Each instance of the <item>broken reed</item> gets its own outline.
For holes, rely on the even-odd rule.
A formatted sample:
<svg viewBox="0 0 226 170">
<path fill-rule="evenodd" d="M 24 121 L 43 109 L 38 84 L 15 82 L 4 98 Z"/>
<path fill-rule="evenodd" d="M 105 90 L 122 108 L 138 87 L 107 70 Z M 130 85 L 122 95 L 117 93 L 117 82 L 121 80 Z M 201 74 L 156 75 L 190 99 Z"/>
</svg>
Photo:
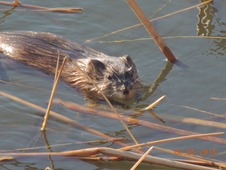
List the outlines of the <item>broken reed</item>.
<svg viewBox="0 0 226 170">
<path fill-rule="evenodd" d="M 55 8 L 49 8 L 41 6 L 37 6 L 31 5 L 22 4 L 19 0 L 14 0 L 14 2 L 13 3 L 2 1 L 1 0 L 0 5 L 10 6 L 15 7 L 20 7 L 30 9 L 30 11 L 36 11 L 51 12 L 69 13 L 76 13 L 81 12 L 84 10 L 81 8 L 67 8 L 63 7 Z"/>
<path fill-rule="evenodd" d="M 48 105 L 45 116 L 44 115 L 43 125 L 42 123 L 41 131 L 42 131 L 46 130 L 47 123 L 49 115 L 52 105 L 52 104 L 55 94 L 58 84 L 62 71 L 66 61 L 68 58 L 69 57 L 64 57 L 63 62 L 61 63 L 61 67 L 58 72 L 58 69 L 59 65 L 60 55 L 58 51 L 58 58 L 56 67 L 55 71 L 55 75 L 54 82 L 51 94 Z"/>
<path fill-rule="evenodd" d="M 142 10 L 136 2 L 135 0 L 127 0 L 129 5 L 143 25 L 147 31 L 153 39 L 161 51 L 165 56 L 168 60 L 169 61 L 172 63 L 176 62 L 177 60 L 173 53 L 172 52 L 168 47 L 157 31 L 152 24 L 148 18 L 147 18 Z"/>
</svg>

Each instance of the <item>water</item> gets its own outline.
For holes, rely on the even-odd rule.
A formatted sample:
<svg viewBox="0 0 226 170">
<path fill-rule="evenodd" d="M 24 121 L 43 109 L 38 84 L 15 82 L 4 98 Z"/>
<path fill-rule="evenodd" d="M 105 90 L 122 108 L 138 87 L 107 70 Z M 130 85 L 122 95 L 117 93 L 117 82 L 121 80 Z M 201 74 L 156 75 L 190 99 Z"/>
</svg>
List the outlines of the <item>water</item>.
<svg viewBox="0 0 226 170">
<path fill-rule="evenodd" d="M 224 86 L 226 82 L 225 71 L 225 40 L 219 39 L 204 38 L 200 35 L 219 36 L 225 37 L 225 9 L 226 1 L 214 1 L 214 3 L 170 16 L 153 22 L 155 26 L 177 58 L 189 67 L 188 69 L 178 66 L 174 66 L 170 70 L 163 55 L 152 40 L 132 41 L 141 38 L 150 38 L 144 29 L 140 27 L 131 29 L 93 41 L 85 45 L 110 55 L 120 56 L 128 53 L 136 64 L 144 84 L 154 84 L 155 88 L 147 99 L 137 105 L 148 105 L 163 95 L 168 97 L 154 109 L 155 113 L 167 122 L 164 124 L 155 119 L 148 113 L 140 114 L 139 118 L 153 123 L 195 132 L 202 133 L 226 131 L 222 128 L 182 122 L 183 118 L 194 118 L 224 123 L 226 119 L 214 116 L 209 113 L 225 115 L 225 100 L 210 100 L 211 97 L 225 98 L 226 91 Z M 86 41 L 138 23 L 139 22 L 125 1 L 98 0 L 92 1 L 74 1 L 70 0 L 46 1 L 42 0 L 36 1 L 24 0 L 22 3 L 52 7 L 82 7 L 85 11 L 80 14 L 67 14 L 40 12 L 32 12 L 19 8 L 5 12 L 11 7 L 0 6 L 1 10 L 1 31 L 15 31 L 22 30 L 51 32 L 65 37 L 82 44 Z M 85 141 L 97 140 L 102 138 L 71 126 L 56 119 L 50 117 L 46 137 L 39 136 L 39 131 L 42 121 L 42 117 L 38 111 L 22 104 L 13 101 L 0 95 L 0 109 L 1 113 L 0 126 L 0 150 L 12 150 L 30 147 L 43 146 L 35 151 L 48 151 L 46 145 L 50 146 L 52 151 L 60 151 L 101 146 L 120 147 L 116 144 L 104 143 L 85 144 Z M 1 79 L 5 81 L 7 77 L 12 84 L 0 84 L 1 91 L 5 92 L 46 108 L 52 87 L 53 77 L 37 70 L 11 61 L 1 59 L 5 72 L 1 71 Z M 76 164 L 77 169 L 128 169 L 133 166 L 133 162 L 96 162 L 83 161 L 67 158 L 20 158 L 14 161 L 2 164 L 0 169 L 43 169 L 48 166 L 57 169 L 74 169 Z M 127 138 L 131 144 L 132 142 L 119 121 L 81 113 L 70 110 L 60 104 L 54 104 L 53 110 L 78 122 L 107 134 Z M 190 149 L 200 156 L 203 149 L 216 151 L 216 154 L 210 153 L 204 156 L 221 160 L 225 160 L 226 156 L 221 152 L 225 150 L 225 145 L 201 140 L 189 140 L 162 144 L 158 146 L 174 150 L 181 150 L 186 152 Z M 201 1 L 188 1 L 174 0 L 170 1 L 154 0 L 150 1 L 138 1 L 148 17 L 154 18 L 195 5 Z M 140 143 L 177 136 L 177 134 L 148 128 L 141 126 L 132 126 L 131 131 Z M 56 97 L 84 105 L 90 104 L 82 98 L 83 96 L 60 81 Z M 173 158 L 177 156 L 154 151 L 154 155 L 162 157 Z M 129 116 L 133 112 L 133 108 L 125 110 L 119 109 Z M 132 40 L 121 43 L 110 42 L 115 40 Z M 143 169 L 150 168 L 148 164 L 143 164 Z M 73 143 L 59 147 L 53 145 Z M 207 111 L 207 113 L 201 112 L 197 109 Z M 198 35 L 200 37 L 190 37 Z M 160 74 L 163 70 L 165 74 Z M 225 135 L 220 137 L 225 139 Z"/>
</svg>

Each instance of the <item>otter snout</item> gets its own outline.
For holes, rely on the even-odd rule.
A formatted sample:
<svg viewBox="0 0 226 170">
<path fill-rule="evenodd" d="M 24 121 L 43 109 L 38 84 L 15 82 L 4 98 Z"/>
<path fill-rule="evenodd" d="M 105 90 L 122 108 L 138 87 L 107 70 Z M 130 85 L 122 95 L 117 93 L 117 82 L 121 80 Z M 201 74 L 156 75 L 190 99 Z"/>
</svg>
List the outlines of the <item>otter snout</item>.
<svg viewBox="0 0 226 170">
<path fill-rule="evenodd" d="M 123 91 L 124 96 L 125 95 L 129 95 L 129 91 L 126 87 Z"/>
<path fill-rule="evenodd" d="M 128 96 L 130 92 L 130 90 L 132 86 L 131 87 L 131 82 L 129 80 L 125 80 L 123 84 L 123 90 L 122 91 L 124 95 Z"/>
</svg>

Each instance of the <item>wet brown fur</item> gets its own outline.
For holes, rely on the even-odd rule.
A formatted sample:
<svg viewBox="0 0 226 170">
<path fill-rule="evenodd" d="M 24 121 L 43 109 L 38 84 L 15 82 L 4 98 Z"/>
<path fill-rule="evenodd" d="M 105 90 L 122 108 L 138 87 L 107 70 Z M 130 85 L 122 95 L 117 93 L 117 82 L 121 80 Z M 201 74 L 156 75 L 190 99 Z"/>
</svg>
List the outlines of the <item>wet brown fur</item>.
<svg viewBox="0 0 226 170">
<path fill-rule="evenodd" d="M 64 38 L 50 33 L 40 32 L 4 32 L 0 33 L 0 51 L 14 59 L 22 62 L 26 64 L 40 69 L 46 73 L 54 74 L 58 55 L 60 55 L 60 65 L 62 62 L 64 57 L 67 56 L 71 59 L 66 61 L 62 74 L 63 80 L 71 86 L 80 89 L 87 97 L 97 99 L 103 99 L 98 90 L 99 89 L 110 99 L 117 99 L 122 100 L 134 98 L 141 87 L 140 80 L 135 65 L 129 56 L 113 57 L 87 47 L 83 46 Z M 79 69 L 75 66 L 78 65 Z M 96 86 L 93 85 L 94 82 Z"/>
</svg>

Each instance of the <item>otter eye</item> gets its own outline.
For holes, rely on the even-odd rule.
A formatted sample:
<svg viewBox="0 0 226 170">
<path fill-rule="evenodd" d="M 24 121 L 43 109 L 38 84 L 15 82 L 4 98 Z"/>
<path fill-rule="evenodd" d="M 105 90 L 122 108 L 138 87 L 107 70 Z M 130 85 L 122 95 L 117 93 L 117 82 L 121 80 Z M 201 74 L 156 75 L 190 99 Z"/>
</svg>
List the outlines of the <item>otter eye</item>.
<svg viewBox="0 0 226 170">
<path fill-rule="evenodd" d="M 112 80 L 114 78 L 111 76 L 107 76 L 108 80 Z"/>
</svg>

